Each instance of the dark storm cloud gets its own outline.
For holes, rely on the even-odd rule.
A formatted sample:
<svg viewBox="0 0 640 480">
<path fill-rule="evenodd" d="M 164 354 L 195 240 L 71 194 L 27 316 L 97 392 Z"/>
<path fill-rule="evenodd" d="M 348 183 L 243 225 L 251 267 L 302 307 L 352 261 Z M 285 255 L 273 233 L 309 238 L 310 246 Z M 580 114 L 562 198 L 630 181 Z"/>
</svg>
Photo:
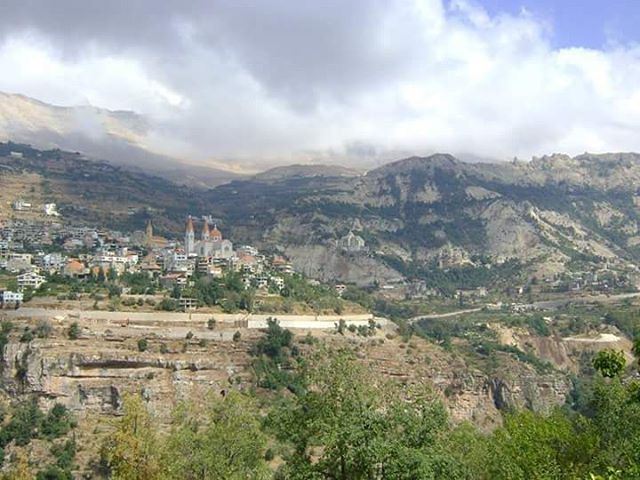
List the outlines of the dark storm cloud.
<svg viewBox="0 0 640 480">
<path fill-rule="evenodd" d="M 0 31 L 6 37 L 12 34 L 30 30 L 45 36 L 67 56 L 78 56 L 90 48 L 96 48 L 107 54 L 136 54 L 178 82 L 181 75 L 171 75 L 172 67 L 184 66 L 185 58 L 194 46 L 217 55 L 242 67 L 267 90 L 297 108 L 311 108 L 316 100 L 329 96 L 346 100 L 353 90 L 387 82 L 405 70 L 411 46 L 407 29 L 419 27 L 401 18 L 402 22 L 395 22 L 388 14 L 391 1 L 351 0 L 328 0 L 320 2 L 262 1 L 193 1 L 121 0 L 99 1 L 63 0 L 6 0 L 0 20 Z M 207 75 L 205 64 L 201 74 Z"/>
</svg>

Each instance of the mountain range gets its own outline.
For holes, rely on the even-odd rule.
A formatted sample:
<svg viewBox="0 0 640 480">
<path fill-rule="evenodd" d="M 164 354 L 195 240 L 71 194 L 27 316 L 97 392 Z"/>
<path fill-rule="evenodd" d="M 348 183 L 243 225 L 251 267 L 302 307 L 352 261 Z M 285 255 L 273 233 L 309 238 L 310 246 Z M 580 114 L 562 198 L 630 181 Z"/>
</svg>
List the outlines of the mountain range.
<svg viewBox="0 0 640 480">
<path fill-rule="evenodd" d="M 251 240 L 279 246 L 308 274 L 326 279 L 337 277 L 348 281 L 363 282 L 373 277 L 386 282 L 400 275 L 425 274 L 429 268 L 439 265 L 478 265 L 479 259 L 498 265 L 515 258 L 532 274 L 544 277 L 573 268 L 586 268 L 592 263 L 617 262 L 624 265 L 640 260 L 640 155 L 631 153 L 567 156 L 558 154 L 535 159 L 530 162 L 494 163 L 466 163 L 446 154 L 408 158 L 356 176 L 310 177 L 287 177 L 271 183 L 256 179 L 232 182 L 210 191 L 211 202 L 218 214 Z M 345 255 L 335 248 L 335 241 L 352 230 L 367 243 L 367 253 Z"/>
<path fill-rule="evenodd" d="M 338 167 L 292 166 L 237 180 L 209 189 L 180 186 L 167 180 L 59 150 L 41 151 L 25 148 L 26 156 L 20 160 L 7 155 L 21 146 L 3 144 L 0 154 L 4 175 L 10 175 L 14 184 L 27 172 L 37 174 L 47 186 L 50 201 L 57 201 L 65 214 L 87 222 L 98 220 L 124 229 L 139 228 L 151 217 L 162 234 L 181 238 L 185 216 L 213 215 L 225 235 L 240 243 L 249 243 L 288 255 L 296 267 L 312 277 L 363 284 L 433 276 L 437 270 L 462 268 L 498 271 L 513 269 L 513 261 L 519 262 L 517 270 L 531 277 L 545 278 L 572 269 L 588 269 L 601 265 L 632 269 L 640 259 L 640 155 L 632 153 L 569 156 L 556 154 L 524 162 L 498 163 L 466 163 L 446 154 L 408 158 L 365 173 Z M 342 250 L 336 242 L 350 232 L 364 239 L 365 248 L 357 252 Z"/>
</svg>

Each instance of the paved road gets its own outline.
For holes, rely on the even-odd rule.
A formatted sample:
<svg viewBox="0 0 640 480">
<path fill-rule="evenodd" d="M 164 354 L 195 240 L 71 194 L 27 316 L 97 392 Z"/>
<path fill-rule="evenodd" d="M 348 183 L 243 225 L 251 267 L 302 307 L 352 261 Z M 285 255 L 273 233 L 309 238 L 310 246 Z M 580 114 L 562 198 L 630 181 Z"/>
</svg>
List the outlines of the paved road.
<svg viewBox="0 0 640 480">
<path fill-rule="evenodd" d="M 76 320 L 97 322 L 101 321 L 131 325 L 190 325 L 199 324 L 206 325 L 209 319 L 214 318 L 217 322 L 231 326 L 251 328 L 266 328 L 268 318 L 277 318 L 282 326 L 288 328 L 320 329 L 333 328 L 342 318 L 347 324 L 362 325 L 368 325 L 369 320 L 374 319 L 373 314 L 335 315 L 323 315 L 251 314 L 241 313 L 237 314 L 209 313 L 155 312 L 140 312 L 84 310 L 52 309 L 23 307 L 17 310 L 5 310 L 0 315 L 4 315 L 8 318 L 16 318 L 27 317 L 37 319 L 43 319 Z M 386 324 L 386 319 L 375 319 L 377 323 Z"/>
</svg>

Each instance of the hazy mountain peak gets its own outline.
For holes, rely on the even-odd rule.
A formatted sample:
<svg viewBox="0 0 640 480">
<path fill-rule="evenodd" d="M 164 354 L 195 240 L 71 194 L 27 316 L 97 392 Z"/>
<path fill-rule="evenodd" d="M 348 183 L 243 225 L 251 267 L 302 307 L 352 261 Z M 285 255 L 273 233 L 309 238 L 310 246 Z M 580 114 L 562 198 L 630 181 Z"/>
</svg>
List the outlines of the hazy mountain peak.
<svg viewBox="0 0 640 480">
<path fill-rule="evenodd" d="M 390 163 L 370 172 L 371 174 L 380 173 L 385 174 L 390 172 L 397 173 L 404 173 L 416 170 L 429 171 L 435 168 L 439 168 L 447 170 L 458 168 L 465 163 L 457 159 L 452 155 L 447 153 L 437 153 L 426 157 L 413 156 L 405 159 Z"/>
<path fill-rule="evenodd" d="M 209 187 L 224 183 L 238 177 L 236 173 L 229 172 L 223 169 L 200 166 L 188 165 L 180 160 L 151 151 L 147 145 L 150 123 L 144 116 L 131 111 L 113 111 L 88 105 L 74 106 L 56 106 L 19 94 L 0 93 L 0 141 L 11 141 L 28 144 L 41 148 L 57 148 L 73 151 L 80 151 L 91 157 L 107 160 L 112 163 L 134 168 L 162 176 L 180 184 L 187 184 L 200 187 Z"/>
</svg>

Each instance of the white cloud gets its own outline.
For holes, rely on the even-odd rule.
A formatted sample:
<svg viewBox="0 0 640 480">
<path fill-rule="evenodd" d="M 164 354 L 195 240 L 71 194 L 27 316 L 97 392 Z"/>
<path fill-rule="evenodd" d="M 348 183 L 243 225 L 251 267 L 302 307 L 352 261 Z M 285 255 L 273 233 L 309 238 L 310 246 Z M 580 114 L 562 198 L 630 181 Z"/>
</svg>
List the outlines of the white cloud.
<svg viewBox="0 0 640 480">
<path fill-rule="evenodd" d="M 240 2 L 221 2 L 215 11 L 205 1 L 194 15 L 165 6 L 166 27 L 136 33 L 127 29 L 126 16 L 114 14 L 123 29 L 89 37 L 88 30 L 66 32 L 38 23 L 8 33 L 0 50 L 0 71 L 12 73 L 0 76 L 0 90 L 19 92 L 56 104 L 89 103 L 112 109 L 130 109 L 146 114 L 156 127 L 149 140 L 159 149 L 174 155 L 199 159 L 234 159 L 239 162 L 281 163 L 312 158 L 332 158 L 360 162 L 392 157 L 400 152 L 420 154 L 443 151 L 495 158 L 528 157 L 556 151 L 566 152 L 640 150 L 640 85 L 640 48 L 619 45 L 609 50 L 553 49 L 548 24 L 528 14 L 491 16 L 474 1 L 458 0 L 445 4 L 437 0 L 355 2 L 251 2 L 251 9 Z M 87 44 L 76 45 L 84 34 Z"/>
</svg>

